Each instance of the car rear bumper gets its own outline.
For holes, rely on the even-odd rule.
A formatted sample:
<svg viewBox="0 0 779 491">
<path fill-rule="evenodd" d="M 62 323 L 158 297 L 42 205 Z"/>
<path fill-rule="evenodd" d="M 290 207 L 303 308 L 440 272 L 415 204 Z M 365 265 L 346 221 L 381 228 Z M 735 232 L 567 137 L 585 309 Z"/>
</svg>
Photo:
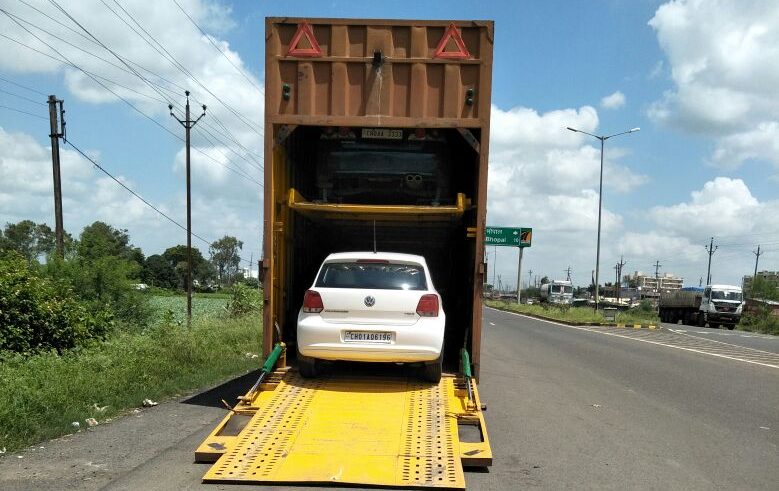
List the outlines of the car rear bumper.
<svg viewBox="0 0 779 491">
<path fill-rule="evenodd" d="M 417 362 L 432 361 L 438 358 L 442 350 L 445 320 L 443 316 L 436 318 L 423 318 L 413 325 L 407 326 L 386 325 L 340 324 L 324 322 L 320 316 L 301 314 L 298 319 L 297 334 L 298 351 L 303 355 L 319 359 L 371 362 Z M 367 331 L 390 332 L 393 336 L 393 341 L 387 344 L 359 342 L 344 342 L 345 331 Z"/>
</svg>

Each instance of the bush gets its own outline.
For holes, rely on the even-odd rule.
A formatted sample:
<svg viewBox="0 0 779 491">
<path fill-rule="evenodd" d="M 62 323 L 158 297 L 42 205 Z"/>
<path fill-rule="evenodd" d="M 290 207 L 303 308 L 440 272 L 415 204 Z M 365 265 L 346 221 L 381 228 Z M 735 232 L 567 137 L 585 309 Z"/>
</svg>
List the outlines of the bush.
<svg viewBox="0 0 779 491">
<path fill-rule="evenodd" d="M 759 306 L 755 312 L 751 312 L 742 316 L 741 320 L 738 326 L 740 330 L 770 334 L 779 335 L 779 317 L 773 315 L 770 308 L 766 306 Z"/>
<path fill-rule="evenodd" d="M 225 307 L 229 316 L 234 318 L 244 316 L 255 312 L 259 312 L 262 308 L 262 304 L 261 297 L 258 291 L 247 286 L 241 283 L 235 283 L 230 291 L 231 295 L 230 299 Z"/>
<path fill-rule="evenodd" d="M 83 302 L 78 301 L 72 290 L 40 274 L 38 268 L 16 253 L 10 253 L 0 260 L 0 349 L 26 354 L 54 349 L 59 352 L 85 343 L 87 340 L 104 336 L 113 323 L 112 316 L 104 310 L 90 311 Z"/>
<path fill-rule="evenodd" d="M 136 281 L 131 279 L 137 274 L 139 267 L 136 263 L 114 256 L 104 256 L 94 259 L 85 259 L 80 257 L 70 260 L 52 259 L 46 266 L 46 273 L 61 284 L 63 288 L 71 288 L 92 313 L 97 315 L 101 312 L 108 311 L 112 312 L 118 320 L 122 321 L 127 325 L 142 327 L 148 325 L 151 315 L 146 296 L 132 287 Z"/>
</svg>

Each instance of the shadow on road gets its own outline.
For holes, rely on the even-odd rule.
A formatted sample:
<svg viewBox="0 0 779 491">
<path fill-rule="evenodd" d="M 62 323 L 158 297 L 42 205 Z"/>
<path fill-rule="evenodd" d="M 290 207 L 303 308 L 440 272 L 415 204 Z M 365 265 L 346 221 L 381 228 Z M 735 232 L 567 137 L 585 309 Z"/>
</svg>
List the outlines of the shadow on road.
<svg viewBox="0 0 779 491">
<path fill-rule="evenodd" d="M 187 404 L 211 407 L 225 408 L 221 400 L 224 399 L 229 405 L 234 405 L 237 401 L 237 397 L 244 395 L 255 382 L 259 376 L 261 370 L 256 370 L 239 377 L 238 377 L 186 399 L 182 403 Z"/>
</svg>

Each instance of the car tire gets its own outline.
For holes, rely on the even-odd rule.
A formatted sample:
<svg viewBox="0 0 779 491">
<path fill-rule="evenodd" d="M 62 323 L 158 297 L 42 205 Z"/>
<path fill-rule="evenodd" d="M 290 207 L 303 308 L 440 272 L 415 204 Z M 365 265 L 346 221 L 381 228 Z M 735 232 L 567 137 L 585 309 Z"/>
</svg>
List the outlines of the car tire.
<svg viewBox="0 0 779 491">
<path fill-rule="evenodd" d="M 303 355 L 298 351 L 297 354 L 298 370 L 302 377 L 307 378 L 316 378 L 318 374 L 317 359 Z"/>
<path fill-rule="evenodd" d="M 735 324 L 727 324 L 726 326 L 728 330 L 734 330 L 735 328 Z"/>
<path fill-rule="evenodd" d="M 439 383 L 441 378 L 442 372 L 442 353 L 437 359 L 431 362 L 427 362 L 423 365 L 421 373 L 421 377 L 423 381 L 434 383 Z"/>
</svg>

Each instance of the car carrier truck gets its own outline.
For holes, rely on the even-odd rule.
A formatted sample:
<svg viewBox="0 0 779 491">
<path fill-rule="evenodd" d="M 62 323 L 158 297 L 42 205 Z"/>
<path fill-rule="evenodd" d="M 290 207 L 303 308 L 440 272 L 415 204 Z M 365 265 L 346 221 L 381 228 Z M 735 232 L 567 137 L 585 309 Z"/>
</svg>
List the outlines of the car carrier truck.
<svg viewBox="0 0 779 491">
<path fill-rule="evenodd" d="M 445 21 L 267 18 L 265 28 L 265 69 L 264 254 L 261 271 L 264 289 L 262 376 L 196 450 L 196 460 L 215 462 L 204 477 L 204 482 L 319 483 L 403 487 L 465 487 L 463 466 L 491 466 L 492 456 L 477 386 L 481 366 L 482 287 L 485 277 L 484 248 L 493 38 L 493 21 Z M 361 367 L 343 364 L 312 380 L 300 377 L 295 363 L 296 321 L 304 296 L 324 259 L 333 252 L 375 250 L 424 256 L 446 313 L 441 382 L 423 382 L 395 364 Z"/>
<path fill-rule="evenodd" d="M 684 324 L 703 326 L 707 324 L 714 329 L 723 326 L 732 330 L 739 321 L 741 316 L 743 305 L 742 291 L 740 287 L 729 285 L 708 285 L 704 288 L 698 287 L 689 287 L 662 293 L 659 300 L 659 315 L 662 322 L 676 323 L 680 321 Z"/>
</svg>

